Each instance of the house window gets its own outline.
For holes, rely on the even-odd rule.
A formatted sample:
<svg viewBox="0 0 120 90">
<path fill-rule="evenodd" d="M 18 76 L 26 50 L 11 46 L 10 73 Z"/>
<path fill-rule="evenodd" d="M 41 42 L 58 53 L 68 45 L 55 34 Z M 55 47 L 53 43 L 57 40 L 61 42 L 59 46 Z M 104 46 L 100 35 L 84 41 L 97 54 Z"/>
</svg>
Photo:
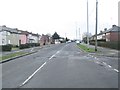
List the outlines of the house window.
<svg viewBox="0 0 120 90">
<path fill-rule="evenodd" d="M 5 40 L 5 39 L 2 39 L 2 43 L 4 46 Z"/>
<path fill-rule="evenodd" d="M 10 32 L 7 32 L 7 35 L 10 35 Z"/>
<path fill-rule="evenodd" d="M 8 42 L 9 45 L 11 43 L 9 39 Z"/>
</svg>

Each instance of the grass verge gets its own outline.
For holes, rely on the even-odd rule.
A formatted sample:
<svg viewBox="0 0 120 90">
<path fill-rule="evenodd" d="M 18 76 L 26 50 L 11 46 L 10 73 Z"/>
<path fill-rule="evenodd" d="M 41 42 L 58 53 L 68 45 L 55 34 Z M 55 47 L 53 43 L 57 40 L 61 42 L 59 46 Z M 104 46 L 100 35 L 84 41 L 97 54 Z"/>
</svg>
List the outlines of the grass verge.
<svg viewBox="0 0 120 90">
<path fill-rule="evenodd" d="M 12 50 L 19 50 L 19 48 L 12 48 Z"/>
<path fill-rule="evenodd" d="M 17 53 L 13 53 L 5 56 L 0 57 L 0 61 L 4 61 L 3 60 L 11 58 L 22 55 L 26 54 L 28 53 L 22 52 L 15 52 Z"/>
<path fill-rule="evenodd" d="M 87 46 L 80 44 L 78 44 L 78 47 L 83 50 L 87 52 L 93 53 L 94 51 L 95 53 L 95 49 L 91 48 L 88 48 Z"/>
</svg>

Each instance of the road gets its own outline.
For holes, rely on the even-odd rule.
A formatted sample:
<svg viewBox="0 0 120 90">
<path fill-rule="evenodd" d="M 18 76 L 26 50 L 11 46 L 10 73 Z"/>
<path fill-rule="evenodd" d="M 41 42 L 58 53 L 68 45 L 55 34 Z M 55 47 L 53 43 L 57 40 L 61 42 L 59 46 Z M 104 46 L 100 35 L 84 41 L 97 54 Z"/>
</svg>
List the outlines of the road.
<svg viewBox="0 0 120 90">
<path fill-rule="evenodd" d="M 83 52 L 79 49 L 75 43 L 69 43 L 67 44 L 61 44 L 51 45 L 50 47 L 46 47 L 39 50 L 38 52 L 31 55 L 22 57 L 2 64 L 2 84 L 3 88 L 118 88 L 118 73 L 113 69 L 104 65 L 91 56 L 87 53 Z"/>
</svg>

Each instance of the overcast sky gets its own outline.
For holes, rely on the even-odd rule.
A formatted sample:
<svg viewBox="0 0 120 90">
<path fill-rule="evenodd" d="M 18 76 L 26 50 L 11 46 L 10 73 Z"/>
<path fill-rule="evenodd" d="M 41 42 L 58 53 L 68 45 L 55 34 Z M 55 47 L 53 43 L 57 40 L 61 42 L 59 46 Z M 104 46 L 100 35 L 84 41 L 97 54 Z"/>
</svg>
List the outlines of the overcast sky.
<svg viewBox="0 0 120 90">
<path fill-rule="evenodd" d="M 81 35 L 85 32 L 87 31 L 87 4 L 87 0 L 0 0 L 0 25 L 5 25 L 12 28 L 17 28 L 22 30 L 26 30 L 30 32 L 36 33 L 43 34 L 51 33 L 52 34 L 56 31 L 60 36 L 65 37 L 65 33 L 68 38 L 75 38 L 76 36 L 76 24 L 78 29 L 79 27 Z M 98 32 L 100 32 L 100 30 L 104 30 L 104 28 L 112 28 L 110 27 L 114 24 L 118 25 L 118 1 L 120 1 L 120 0 L 98 0 Z M 93 34 L 95 33 L 95 4 L 96 0 L 88 0 L 89 4 L 89 32 Z"/>
</svg>

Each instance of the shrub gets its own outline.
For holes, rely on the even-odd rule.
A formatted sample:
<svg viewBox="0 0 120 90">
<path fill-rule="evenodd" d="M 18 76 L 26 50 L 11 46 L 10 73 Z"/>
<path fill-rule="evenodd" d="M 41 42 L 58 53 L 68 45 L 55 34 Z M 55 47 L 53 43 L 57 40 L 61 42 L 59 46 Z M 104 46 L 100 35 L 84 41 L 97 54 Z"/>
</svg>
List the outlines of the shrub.
<svg viewBox="0 0 120 90">
<path fill-rule="evenodd" d="M 119 43 L 120 42 L 109 42 L 99 41 L 97 42 L 98 46 L 109 48 L 120 50 Z M 91 41 L 90 43 L 91 45 L 95 45 L 95 41 Z"/>
<path fill-rule="evenodd" d="M 19 50 L 20 49 L 30 48 L 31 47 L 27 44 L 22 44 L 19 46 Z"/>
<path fill-rule="evenodd" d="M 12 45 L 10 44 L 6 45 L 2 45 L 0 49 L 2 50 L 0 51 L 11 51 L 12 49 Z"/>
<path fill-rule="evenodd" d="M 21 49 L 23 49 L 33 47 L 40 46 L 40 43 L 25 43 L 27 44 L 22 44 L 18 47 Z"/>
</svg>

